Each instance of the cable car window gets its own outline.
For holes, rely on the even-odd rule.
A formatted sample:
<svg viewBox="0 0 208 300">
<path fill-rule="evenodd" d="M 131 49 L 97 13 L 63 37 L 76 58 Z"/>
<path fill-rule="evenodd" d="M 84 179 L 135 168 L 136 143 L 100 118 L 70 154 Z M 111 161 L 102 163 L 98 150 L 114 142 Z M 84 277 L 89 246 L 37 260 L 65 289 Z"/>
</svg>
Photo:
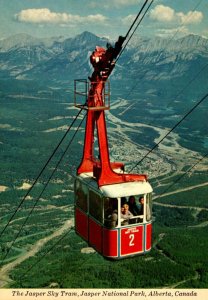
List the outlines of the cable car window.
<svg viewBox="0 0 208 300">
<path fill-rule="evenodd" d="M 121 226 L 131 224 L 142 223 L 146 221 L 150 221 L 152 217 L 152 201 L 151 194 L 146 194 L 148 195 L 133 195 L 127 198 L 125 203 L 121 201 Z"/>
<path fill-rule="evenodd" d="M 88 208 L 88 191 L 87 186 L 83 184 L 78 180 L 76 180 L 75 183 L 75 197 L 76 205 L 80 207 L 83 211 L 87 212 Z"/>
<path fill-rule="evenodd" d="M 104 225 L 108 228 L 114 228 L 117 226 L 118 222 L 118 199 L 116 198 L 104 198 Z"/>
<path fill-rule="evenodd" d="M 103 219 L 102 215 L 103 207 L 103 199 L 102 199 L 101 195 L 98 194 L 91 190 L 89 192 L 89 211 L 90 215 L 100 222 L 102 223 Z"/>
</svg>

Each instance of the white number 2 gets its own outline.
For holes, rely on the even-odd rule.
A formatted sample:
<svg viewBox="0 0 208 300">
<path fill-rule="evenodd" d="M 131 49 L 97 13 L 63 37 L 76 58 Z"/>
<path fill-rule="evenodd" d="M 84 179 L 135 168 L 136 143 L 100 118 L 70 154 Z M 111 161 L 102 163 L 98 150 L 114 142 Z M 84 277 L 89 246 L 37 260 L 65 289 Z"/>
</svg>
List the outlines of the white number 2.
<svg viewBox="0 0 208 300">
<path fill-rule="evenodd" d="M 134 234 L 130 234 L 129 236 L 130 242 L 129 241 L 129 246 L 134 246 L 134 241 L 133 243 L 134 239 L 134 236 L 135 238 Z"/>
</svg>

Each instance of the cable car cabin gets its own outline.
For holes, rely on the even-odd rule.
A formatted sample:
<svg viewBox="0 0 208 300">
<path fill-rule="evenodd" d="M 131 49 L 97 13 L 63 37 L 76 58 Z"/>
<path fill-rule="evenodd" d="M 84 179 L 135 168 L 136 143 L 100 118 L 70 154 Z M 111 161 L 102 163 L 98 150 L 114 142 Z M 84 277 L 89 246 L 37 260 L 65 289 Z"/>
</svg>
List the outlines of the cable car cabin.
<svg viewBox="0 0 208 300">
<path fill-rule="evenodd" d="M 151 251 L 152 221 L 152 200 L 151 196 L 152 188 L 148 182 L 130 182 L 117 184 L 107 185 L 98 188 L 96 181 L 90 173 L 78 175 L 75 181 L 75 229 L 77 233 L 101 254 L 105 257 L 113 259 L 118 259 L 126 257 L 145 253 Z M 129 210 L 131 214 L 129 218 L 124 218 L 122 211 L 126 203 L 129 205 Z M 135 204 L 130 204 L 131 200 L 135 200 Z M 144 204 L 139 203 L 139 198 L 141 203 L 144 198 Z M 132 209 L 133 205 L 137 209 Z"/>
<path fill-rule="evenodd" d="M 101 254 L 105 257 L 113 259 L 118 259 L 148 252 L 151 248 L 152 216 L 152 202 L 151 197 L 152 189 L 145 174 L 128 174 L 124 172 L 124 164 L 121 162 L 111 162 L 109 152 L 106 123 L 105 118 L 105 111 L 110 109 L 110 94 L 109 85 L 107 80 L 115 65 L 115 60 L 121 49 L 124 38 L 120 37 L 115 44 L 115 48 L 109 47 L 105 49 L 97 46 L 90 58 L 94 71 L 89 79 L 91 79 L 89 85 L 86 80 L 75 80 L 75 106 L 81 109 L 87 110 L 87 114 L 85 129 L 85 136 L 82 160 L 77 169 L 77 175 L 75 181 L 75 228 L 76 232 Z M 98 148 L 98 158 L 95 157 L 94 150 L 95 132 L 97 132 Z M 84 97 L 85 104 L 81 105 L 77 104 L 79 96 Z"/>
</svg>

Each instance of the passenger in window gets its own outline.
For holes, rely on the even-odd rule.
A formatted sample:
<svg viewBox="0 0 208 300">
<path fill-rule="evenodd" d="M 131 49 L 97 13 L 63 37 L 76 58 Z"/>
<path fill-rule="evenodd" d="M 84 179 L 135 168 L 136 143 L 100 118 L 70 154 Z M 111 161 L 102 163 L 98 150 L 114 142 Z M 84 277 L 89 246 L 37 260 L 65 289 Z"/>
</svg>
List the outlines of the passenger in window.
<svg viewBox="0 0 208 300">
<path fill-rule="evenodd" d="M 113 228 L 115 228 L 117 224 L 118 218 L 118 211 L 117 207 L 118 207 L 117 199 L 111 198 L 113 199 L 109 199 L 109 206 L 106 211 L 105 213 L 106 219 L 105 225 L 108 227 Z"/>
<path fill-rule="evenodd" d="M 130 196 L 128 202 L 130 212 L 135 216 L 139 215 L 140 211 L 140 210 L 137 204 L 136 205 L 136 200 L 134 196 Z"/>
<path fill-rule="evenodd" d="M 121 225 L 128 225 L 129 223 L 129 219 L 133 217 L 133 215 L 129 210 L 129 205 L 126 203 L 122 205 L 121 210 Z"/>
<path fill-rule="evenodd" d="M 144 198 L 142 195 L 139 199 L 140 206 L 139 209 L 139 215 L 141 216 L 138 220 L 138 222 L 143 222 L 144 207 Z"/>
<path fill-rule="evenodd" d="M 111 228 L 115 228 L 117 225 L 118 218 L 118 214 L 117 210 L 114 210 L 111 216 L 111 220 L 110 225 Z"/>
<path fill-rule="evenodd" d="M 142 195 L 139 199 L 140 205 L 139 211 L 139 215 L 143 215 L 144 211 L 144 198 Z"/>
</svg>

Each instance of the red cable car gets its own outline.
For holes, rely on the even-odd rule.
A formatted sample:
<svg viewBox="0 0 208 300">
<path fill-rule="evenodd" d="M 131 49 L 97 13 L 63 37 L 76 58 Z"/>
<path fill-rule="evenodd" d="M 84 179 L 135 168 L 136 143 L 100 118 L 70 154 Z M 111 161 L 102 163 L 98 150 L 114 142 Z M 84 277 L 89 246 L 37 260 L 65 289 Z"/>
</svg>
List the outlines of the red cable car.
<svg viewBox="0 0 208 300">
<path fill-rule="evenodd" d="M 86 80 L 75 80 L 75 106 L 87 110 L 87 115 L 84 146 L 82 160 L 77 170 L 77 175 L 75 181 L 75 227 L 76 233 L 89 243 L 88 244 L 105 257 L 113 259 L 117 259 L 145 253 L 151 250 L 152 222 L 152 197 L 151 199 L 152 188 L 148 181 L 147 176 L 142 174 L 128 174 L 124 172 L 124 164 L 120 162 L 110 162 L 105 116 L 105 110 L 110 109 L 110 100 L 109 83 L 107 80 L 115 65 L 115 60 L 122 48 L 122 45 L 125 38 L 120 37 L 114 47 L 108 45 L 107 49 L 96 47 L 90 58 L 91 63 L 94 68 L 94 72 L 90 78 L 90 83 Z M 97 129 L 97 134 L 99 153 L 99 158 L 94 157 L 94 148 L 95 126 Z M 77 103 L 79 96 L 86 96 L 86 101 L 85 105 Z"/>
</svg>

